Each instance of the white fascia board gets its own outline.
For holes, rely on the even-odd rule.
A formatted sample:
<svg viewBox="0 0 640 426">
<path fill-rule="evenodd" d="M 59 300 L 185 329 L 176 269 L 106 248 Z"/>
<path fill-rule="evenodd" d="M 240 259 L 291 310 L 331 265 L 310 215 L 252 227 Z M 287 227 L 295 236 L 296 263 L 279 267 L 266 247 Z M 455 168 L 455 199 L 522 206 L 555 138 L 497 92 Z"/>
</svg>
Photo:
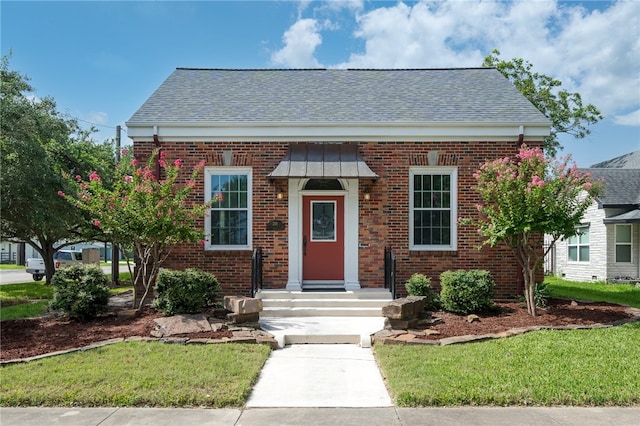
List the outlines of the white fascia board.
<svg viewBox="0 0 640 426">
<path fill-rule="evenodd" d="M 388 123 L 271 123 L 252 122 L 240 123 L 214 122 L 205 123 L 199 122 L 163 122 L 151 124 L 145 123 L 127 122 L 127 133 L 130 138 L 140 141 L 152 141 L 155 127 L 157 128 L 157 136 L 162 141 L 296 141 L 439 141 L 510 141 L 518 138 L 523 130 L 524 141 L 539 141 L 550 134 L 550 127 L 542 123 L 466 123 L 423 123 L 398 122 Z"/>
</svg>

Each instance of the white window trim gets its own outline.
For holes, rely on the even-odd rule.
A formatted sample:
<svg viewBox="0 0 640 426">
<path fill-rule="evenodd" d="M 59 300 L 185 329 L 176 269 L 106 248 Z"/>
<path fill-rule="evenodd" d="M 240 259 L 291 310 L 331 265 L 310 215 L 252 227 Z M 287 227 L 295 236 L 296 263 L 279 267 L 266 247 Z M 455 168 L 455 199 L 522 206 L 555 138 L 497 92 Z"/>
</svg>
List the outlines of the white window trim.
<svg viewBox="0 0 640 426">
<path fill-rule="evenodd" d="M 567 262 L 575 264 L 585 264 L 590 262 L 591 254 L 591 247 L 590 249 L 591 241 L 591 234 L 590 225 L 580 225 L 576 226 L 576 230 L 586 228 L 589 232 L 589 243 L 585 244 L 580 244 L 580 236 L 577 232 L 574 236 L 567 238 L 566 243 L 567 241 Z M 589 250 L 589 260 L 580 260 L 580 247 L 584 247 L 586 246 Z M 569 248 L 574 245 L 577 249 L 577 259 L 575 260 L 570 259 Z M 574 237 L 576 238 L 576 244 L 571 244 L 569 239 Z"/>
<path fill-rule="evenodd" d="M 633 242 L 633 233 L 634 229 L 632 224 L 615 224 L 614 233 L 614 249 L 615 263 L 628 264 L 633 264 L 633 249 L 634 251 Z M 630 228 L 630 232 L 631 238 L 629 242 L 625 242 L 619 243 L 617 240 L 617 232 L 618 226 L 627 226 Z M 619 245 L 630 246 L 630 261 L 618 261 L 617 256 L 617 248 Z"/>
<path fill-rule="evenodd" d="M 210 201 L 211 193 L 211 175 L 221 175 L 242 174 L 247 175 L 247 245 L 212 245 L 210 237 L 211 235 L 211 225 L 210 216 L 211 208 L 205 219 L 205 242 L 204 249 L 210 251 L 243 250 L 252 250 L 252 228 L 253 222 L 252 217 L 253 213 L 252 202 L 253 189 L 252 184 L 252 167 L 235 167 L 221 166 L 219 167 L 205 167 L 204 172 L 205 185 L 204 186 L 204 196 L 205 202 Z"/>
<path fill-rule="evenodd" d="M 440 167 L 442 166 L 428 167 L 410 167 L 409 172 L 409 249 L 413 251 L 457 251 L 457 221 L 458 200 L 457 196 L 458 192 L 458 186 L 457 179 L 458 171 L 457 167 Z M 451 245 L 418 245 L 414 244 L 414 198 L 413 194 L 414 190 L 414 175 L 424 175 L 425 174 L 448 174 L 451 178 L 451 196 L 450 200 L 451 220 Z"/>
</svg>

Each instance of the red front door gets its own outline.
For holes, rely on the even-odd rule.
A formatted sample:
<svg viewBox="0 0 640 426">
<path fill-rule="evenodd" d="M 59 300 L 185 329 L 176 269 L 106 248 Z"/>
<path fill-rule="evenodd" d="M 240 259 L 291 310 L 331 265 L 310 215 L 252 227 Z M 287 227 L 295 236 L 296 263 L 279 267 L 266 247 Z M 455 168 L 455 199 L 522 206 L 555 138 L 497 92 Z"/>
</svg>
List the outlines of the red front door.
<svg viewBox="0 0 640 426">
<path fill-rule="evenodd" d="M 344 281 L 344 196 L 303 196 L 303 282 L 329 282 Z"/>
</svg>

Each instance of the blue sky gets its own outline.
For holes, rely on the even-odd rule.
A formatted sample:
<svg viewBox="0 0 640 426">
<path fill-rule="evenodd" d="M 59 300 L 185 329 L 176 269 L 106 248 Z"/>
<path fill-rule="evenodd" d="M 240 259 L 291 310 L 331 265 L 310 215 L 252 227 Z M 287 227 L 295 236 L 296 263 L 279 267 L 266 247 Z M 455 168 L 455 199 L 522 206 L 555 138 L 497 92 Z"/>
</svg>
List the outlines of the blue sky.
<svg viewBox="0 0 640 426">
<path fill-rule="evenodd" d="M 560 79 L 567 89 L 581 93 L 584 101 L 600 107 L 606 119 L 592 127 L 592 134 L 585 140 L 561 139 L 565 148 L 561 155 L 571 154 L 581 168 L 640 148 L 640 1 L 589 1 L 420 1 L 392 2 L 353 0 L 349 1 L 281 1 L 119 2 L 77 1 L 63 2 L 1 1 L 1 55 L 13 51 L 9 66 L 29 76 L 38 97 L 54 96 L 60 111 L 98 126 L 97 141 L 114 135 L 117 123 L 122 125 L 176 67 L 241 68 L 297 68 L 301 67 L 406 68 L 476 67 L 493 48 L 499 48 L 503 58 L 523 57 L 534 65 L 534 70 Z"/>
</svg>

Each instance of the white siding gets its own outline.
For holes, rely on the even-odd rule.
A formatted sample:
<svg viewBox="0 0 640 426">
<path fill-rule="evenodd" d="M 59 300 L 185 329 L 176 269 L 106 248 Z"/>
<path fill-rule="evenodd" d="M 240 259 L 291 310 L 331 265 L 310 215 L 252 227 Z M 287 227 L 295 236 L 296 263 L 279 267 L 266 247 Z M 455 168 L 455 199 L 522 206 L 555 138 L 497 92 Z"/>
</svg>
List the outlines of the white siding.
<svg viewBox="0 0 640 426">
<path fill-rule="evenodd" d="M 581 223 L 589 226 L 590 234 L 590 260 L 586 262 L 572 262 L 568 260 L 567 240 L 560 240 L 556 242 L 556 261 L 555 274 L 566 279 L 575 281 L 610 280 L 617 276 L 640 277 L 640 224 L 632 224 L 632 263 L 615 263 L 615 225 L 606 225 L 602 222 L 605 218 L 624 213 L 624 210 L 598 209 L 597 204 L 593 203 L 586 212 Z"/>
<path fill-rule="evenodd" d="M 632 277 L 636 278 L 640 277 L 640 270 L 639 266 L 640 262 L 640 224 L 632 224 L 632 232 L 631 263 L 616 263 L 615 252 L 615 225 L 606 225 L 608 234 L 607 243 L 607 253 L 609 261 L 608 265 L 607 278 L 611 279 L 618 276 Z M 625 211 L 610 210 L 606 211 L 608 217 L 617 215 L 622 213 Z"/>
<path fill-rule="evenodd" d="M 583 218 L 581 224 L 589 226 L 589 262 L 573 262 L 568 260 L 567 240 L 559 240 L 556 244 L 556 275 L 564 278 L 568 280 L 579 281 L 605 280 L 607 276 L 607 227 L 603 224 L 604 215 L 604 211 L 598 208 L 595 202 L 588 209 Z"/>
</svg>

